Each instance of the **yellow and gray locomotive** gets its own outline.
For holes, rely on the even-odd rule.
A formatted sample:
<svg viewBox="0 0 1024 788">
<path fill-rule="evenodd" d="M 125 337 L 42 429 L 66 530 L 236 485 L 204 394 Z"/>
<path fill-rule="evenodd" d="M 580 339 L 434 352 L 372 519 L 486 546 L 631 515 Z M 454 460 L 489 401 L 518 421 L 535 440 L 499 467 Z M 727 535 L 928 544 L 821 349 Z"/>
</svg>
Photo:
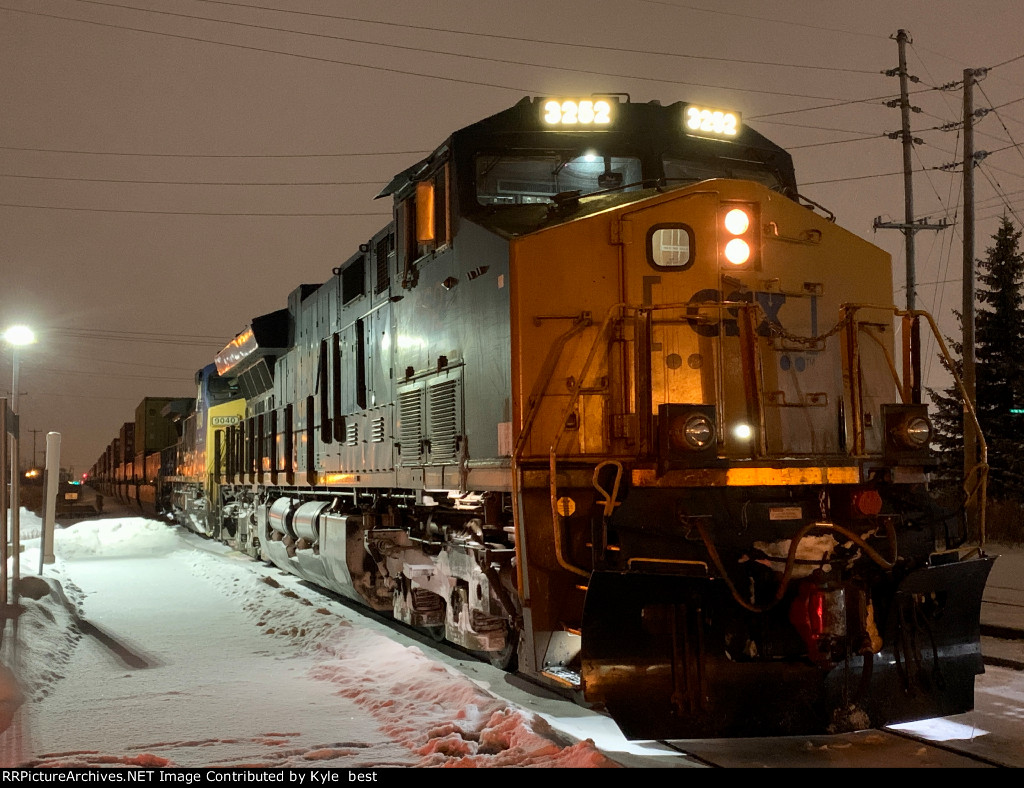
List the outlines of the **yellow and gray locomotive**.
<svg viewBox="0 0 1024 788">
<path fill-rule="evenodd" d="M 217 357 L 217 371 L 243 405 L 237 422 L 215 428 L 206 532 L 290 571 L 608 710 L 629 738 L 680 738 L 824 733 L 957 713 L 973 708 L 974 677 L 983 670 L 979 642 L 979 603 L 993 557 L 967 545 L 964 522 L 937 507 L 928 492 L 932 427 L 902 362 L 912 323 L 927 317 L 894 308 L 890 255 L 842 228 L 822 209 L 799 195 L 790 156 L 729 112 L 687 104 L 632 103 L 622 95 L 585 99 L 531 99 L 456 132 L 427 157 L 396 176 L 378 197 L 393 200 L 395 218 L 320 284 L 299 285 L 282 311 L 261 317 Z"/>
</svg>

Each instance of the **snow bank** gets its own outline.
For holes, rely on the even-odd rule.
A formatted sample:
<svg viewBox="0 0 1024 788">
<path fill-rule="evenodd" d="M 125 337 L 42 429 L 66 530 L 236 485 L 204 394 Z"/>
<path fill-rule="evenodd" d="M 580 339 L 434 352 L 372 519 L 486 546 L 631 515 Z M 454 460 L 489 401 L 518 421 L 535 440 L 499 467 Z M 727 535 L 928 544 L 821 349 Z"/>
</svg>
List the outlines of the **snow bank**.
<svg viewBox="0 0 1024 788">
<path fill-rule="evenodd" d="M 589 740 L 574 742 L 551 728 L 544 719 L 495 696 L 463 674 L 429 658 L 420 648 L 402 645 L 335 612 L 344 608 L 307 598 L 302 587 L 283 575 L 280 583 L 259 564 L 222 551 L 195 548 L 195 538 L 165 524 L 136 517 L 86 520 L 56 531 L 55 564 L 46 566 L 37 596 L 19 598 L 26 611 L 19 617 L 20 681 L 28 704 L 46 697 L 48 710 L 63 696 L 56 692 L 82 636 L 79 617 L 89 601 L 74 582 L 76 565 L 100 558 L 127 559 L 102 567 L 111 582 L 108 590 L 90 592 L 113 594 L 126 585 L 119 574 L 139 571 L 131 558 L 161 557 L 181 549 L 183 571 L 201 579 L 202 593 L 220 594 L 238 608 L 237 626 L 255 627 L 312 666 L 309 675 L 324 684 L 324 692 L 346 697 L 367 712 L 368 740 L 390 740 L 413 755 L 411 763 L 423 767 L 618 767 Z M 26 547 L 21 558 L 22 576 L 37 573 L 40 525 L 36 516 L 23 512 L 20 529 Z M 106 742 L 97 729 L 97 746 L 88 759 L 90 764 L 133 765 L 138 756 L 123 742 Z M 180 663 L 183 688 L 210 680 L 189 675 L 205 643 L 183 638 L 181 645 L 188 655 L 166 655 L 161 670 Z M 301 761 L 315 767 L 320 761 L 336 763 L 347 754 L 326 744 L 324 750 L 303 752 Z M 190 605 L 187 576 L 168 603 Z M 253 741 L 267 738 L 268 719 L 253 719 Z M 253 676 L 252 694 L 260 694 L 259 676 Z M 188 737 L 187 720 L 182 720 L 182 737 Z M 230 676 L 232 681 L 247 681 L 249 677 Z"/>
</svg>

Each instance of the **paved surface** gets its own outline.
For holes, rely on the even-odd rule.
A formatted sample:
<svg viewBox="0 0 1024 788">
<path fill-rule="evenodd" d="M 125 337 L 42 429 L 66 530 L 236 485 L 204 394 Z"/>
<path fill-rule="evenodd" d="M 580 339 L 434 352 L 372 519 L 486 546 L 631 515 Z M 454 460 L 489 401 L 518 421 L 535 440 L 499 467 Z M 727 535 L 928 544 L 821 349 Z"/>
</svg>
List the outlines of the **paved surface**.
<svg viewBox="0 0 1024 788">
<path fill-rule="evenodd" d="M 991 543 L 987 549 L 988 553 L 998 556 L 994 564 L 984 593 L 981 611 L 982 637 L 982 653 L 986 663 L 1024 670 L 1024 546 L 1011 547 Z"/>
</svg>

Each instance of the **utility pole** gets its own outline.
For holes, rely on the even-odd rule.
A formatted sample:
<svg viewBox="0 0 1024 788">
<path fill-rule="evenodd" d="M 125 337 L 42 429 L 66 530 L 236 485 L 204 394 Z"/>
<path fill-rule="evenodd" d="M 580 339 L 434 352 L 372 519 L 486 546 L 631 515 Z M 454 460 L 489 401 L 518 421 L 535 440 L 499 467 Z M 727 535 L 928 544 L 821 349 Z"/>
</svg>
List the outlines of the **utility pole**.
<svg viewBox="0 0 1024 788">
<path fill-rule="evenodd" d="M 973 172 L 974 168 L 973 133 L 973 70 L 964 69 L 963 113 L 964 123 L 963 148 L 963 185 L 964 207 L 963 248 L 962 266 L 963 276 L 962 291 L 963 381 L 968 401 L 973 406 L 976 402 L 975 357 L 975 313 L 974 230 L 975 221 Z M 977 438 L 972 420 L 965 413 L 963 423 L 964 445 L 964 471 L 966 480 L 977 462 Z"/>
<path fill-rule="evenodd" d="M 32 467 L 37 468 L 39 467 L 36 462 L 36 457 L 37 453 L 36 446 L 36 438 L 39 433 L 44 432 L 43 430 L 35 429 L 27 430 L 33 434 L 33 444 L 32 463 Z"/>
<path fill-rule="evenodd" d="M 963 161 L 963 194 L 964 204 L 962 317 L 963 335 L 962 376 L 967 398 L 972 409 L 976 410 L 975 315 L 975 283 L 974 250 L 975 216 L 973 171 L 979 160 L 987 156 L 987 152 L 974 150 L 973 122 L 975 115 L 973 104 L 973 86 L 975 79 L 987 73 L 987 69 L 964 69 L 963 120 L 964 124 Z M 973 420 L 968 418 L 966 402 L 963 423 L 964 447 L 964 478 L 966 484 L 978 462 L 979 443 Z M 973 526 L 978 517 L 977 497 L 968 501 L 967 515 L 969 526 Z"/>
<path fill-rule="evenodd" d="M 900 29 L 896 36 L 899 54 L 899 68 L 884 72 L 889 76 L 898 75 L 900 80 L 900 100 L 887 103 L 890 107 L 900 106 L 902 122 L 901 131 L 887 135 L 893 139 L 902 139 L 905 200 L 905 215 L 903 223 L 884 222 L 877 216 L 873 224 L 874 229 L 900 229 L 905 235 L 906 291 L 907 311 L 916 310 L 915 233 L 924 230 L 943 230 L 949 225 L 945 220 L 937 224 L 930 224 L 927 219 L 916 221 L 914 217 L 913 199 L 912 154 L 914 143 L 923 144 L 923 140 L 912 137 L 910 129 L 910 111 L 920 112 L 920 108 L 912 107 L 909 98 L 908 81 L 918 82 L 918 78 L 908 76 L 906 61 L 906 46 L 910 37 L 905 30 Z M 909 388 L 904 381 L 905 390 L 909 389 L 911 402 L 921 403 L 920 327 L 917 318 L 911 322 L 911 340 L 910 344 L 911 378 Z"/>
</svg>

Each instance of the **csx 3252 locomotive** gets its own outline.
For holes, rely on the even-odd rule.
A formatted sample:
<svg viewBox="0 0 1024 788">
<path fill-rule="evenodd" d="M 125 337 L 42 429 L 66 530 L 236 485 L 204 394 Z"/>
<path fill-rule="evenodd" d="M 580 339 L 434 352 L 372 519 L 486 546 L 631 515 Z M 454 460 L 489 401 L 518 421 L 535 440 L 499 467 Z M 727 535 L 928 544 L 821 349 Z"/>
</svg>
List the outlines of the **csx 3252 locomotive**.
<svg viewBox="0 0 1024 788">
<path fill-rule="evenodd" d="M 198 396 L 181 415 L 181 442 L 167 449 L 161 472 L 135 481 L 181 523 L 394 617 L 607 709 L 629 738 L 677 738 L 824 733 L 957 713 L 972 708 L 975 676 L 982 671 L 978 609 L 993 557 L 967 545 L 963 521 L 943 514 L 928 494 L 931 428 L 925 404 L 915 401 L 907 339 L 922 315 L 893 307 L 891 258 L 799 195 L 790 156 L 729 112 L 688 104 L 637 103 L 615 96 L 527 100 L 452 134 L 435 152 L 394 177 L 378 197 L 394 200 L 394 219 L 320 283 L 295 287 L 282 310 L 256 318 L 197 376 Z"/>
</svg>

